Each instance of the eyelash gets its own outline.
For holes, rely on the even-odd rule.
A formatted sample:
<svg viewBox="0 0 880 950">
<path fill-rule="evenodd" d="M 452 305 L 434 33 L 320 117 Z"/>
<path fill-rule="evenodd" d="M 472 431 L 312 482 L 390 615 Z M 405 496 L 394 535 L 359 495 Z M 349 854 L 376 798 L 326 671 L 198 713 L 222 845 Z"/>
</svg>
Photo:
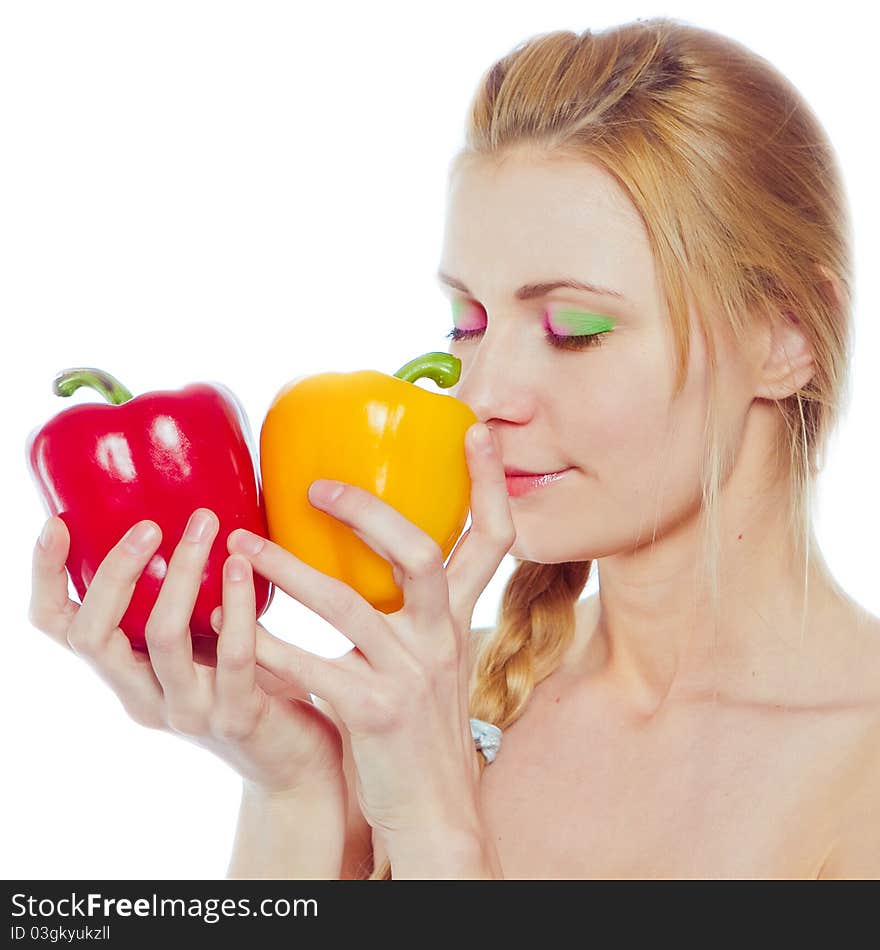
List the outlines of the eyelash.
<svg viewBox="0 0 880 950">
<path fill-rule="evenodd" d="M 602 339 L 609 331 L 602 331 L 591 334 L 562 336 L 557 335 L 548 330 L 545 334 L 545 339 L 555 348 L 563 350 L 582 350 L 601 345 Z M 445 336 L 453 342 L 466 341 L 483 332 L 483 328 L 476 330 L 464 330 L 454 326 Z"/>
</svg>

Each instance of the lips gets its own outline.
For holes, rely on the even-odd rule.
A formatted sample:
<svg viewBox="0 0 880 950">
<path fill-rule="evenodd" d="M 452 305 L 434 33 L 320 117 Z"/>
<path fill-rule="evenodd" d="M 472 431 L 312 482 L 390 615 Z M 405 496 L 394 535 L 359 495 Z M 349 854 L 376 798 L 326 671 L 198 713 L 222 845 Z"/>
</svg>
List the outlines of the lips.
<svg viewBox="0 0 880 950">
<path fill-rule="evenodd" d="M 509 468 L 505 467 L 504 471 L 506 477 L 540 477 L 544 475 L 557 474 L 566 469 L 551 471 L 532 471 L 522 470 L 515 468 Z"/>
<path fill-rule="evenodd" d="M 520 474 L 520 470 L 512 469 L 505 469 L 507 492 L 509 496 L 518 497 L 550 485 L 563 478 L 570 469 L 564 469 L 556 472 L 544 473 L 528 473 Z"/>
</svg>

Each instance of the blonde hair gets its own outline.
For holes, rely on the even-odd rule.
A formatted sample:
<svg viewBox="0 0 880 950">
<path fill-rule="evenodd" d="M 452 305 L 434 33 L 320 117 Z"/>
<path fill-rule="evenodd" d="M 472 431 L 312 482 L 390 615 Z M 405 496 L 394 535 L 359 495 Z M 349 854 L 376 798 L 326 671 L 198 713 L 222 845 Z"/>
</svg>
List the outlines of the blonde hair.
<svg viewBox="0 0 880 950">
<path fill-rule="evenodd" d="M 813 476 L 823 468 L 827 440 L 848 403 L 852 326 L 851 231 L 841 173 L 826 133 L 795 87 L 767 61 L 732 39 L 667 17 L 656 17 L 593 32 L 553 31 L 525 40 L 485 71 L 471 105 L 464 149 L 452 160 L 451 173 L 471 161 L 501 161 L 521 147 L 544 157 L 590 161 L 604 167 L 625 190 L 646 226 L 673 333 L 677 360 L 674 396 L 682 392 L 689 365 L 689 299 L 706 339 L 711 381 L 702 472 L 702 539 L 718 629 L 719 490 L 733 460 L 723 456 L 717 423 L 716 332 L 729 333 L 742 345 L 750 328 L 776 314 L 797 320 L 814 357 L 814 376 L 794 394 L 775 401 L 784 424 L 776 448 L 776 475 L 789 483 L 787 518 L 798 556 L 804 558 L 804 626 L 812 533 Z M 482 643 L 472 672 L 470 714 L 506 729 L 521 715 L 534 688 L 557 667 L 575 632 L 575 605 L 589 578 L 593 561 L 542 564 L 519 559 L 504 589 L 494 633 Z M 386 860 L 369 879 L 390 879 L 390 866 Z"/>
</svg>

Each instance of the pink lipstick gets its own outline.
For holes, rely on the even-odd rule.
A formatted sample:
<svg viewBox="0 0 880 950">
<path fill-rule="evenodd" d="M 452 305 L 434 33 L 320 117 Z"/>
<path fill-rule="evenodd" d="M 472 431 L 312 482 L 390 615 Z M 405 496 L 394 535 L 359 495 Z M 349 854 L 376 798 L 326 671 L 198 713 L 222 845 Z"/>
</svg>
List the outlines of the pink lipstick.
<svg viewBox="0 0 880 950">
<path fill-rule="evenodd" d="M 505 472 L 508 495 L 514 497 L 521 496 L 558 481 L 570 469 L 566 469 L 555 472 L 545 473 L 533 473 L 505 467 Z"/>
</svg>

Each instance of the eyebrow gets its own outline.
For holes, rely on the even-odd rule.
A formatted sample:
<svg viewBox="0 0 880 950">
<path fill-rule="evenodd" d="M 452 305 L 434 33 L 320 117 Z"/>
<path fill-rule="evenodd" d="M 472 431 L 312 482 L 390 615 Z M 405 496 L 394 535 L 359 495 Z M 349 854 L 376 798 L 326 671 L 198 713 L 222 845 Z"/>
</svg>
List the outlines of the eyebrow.
<svg viewBox="0 0 880 950">
<path fill-rule="evenodd" d="M 516 299 L 521 301 L 535 299 L 544 296 L 557 288 L 570 288 L 590 293 L 608 296 L 625 301 L 625 297 L 618 292 L 598 285 L 566 277 L 547 281 L 525 284 L 518 288 L 514 295 Z M 471 296 L 475 295 L 458 279 L 438 270 L 437 277 L 440 282 Z"/>
</svg>

